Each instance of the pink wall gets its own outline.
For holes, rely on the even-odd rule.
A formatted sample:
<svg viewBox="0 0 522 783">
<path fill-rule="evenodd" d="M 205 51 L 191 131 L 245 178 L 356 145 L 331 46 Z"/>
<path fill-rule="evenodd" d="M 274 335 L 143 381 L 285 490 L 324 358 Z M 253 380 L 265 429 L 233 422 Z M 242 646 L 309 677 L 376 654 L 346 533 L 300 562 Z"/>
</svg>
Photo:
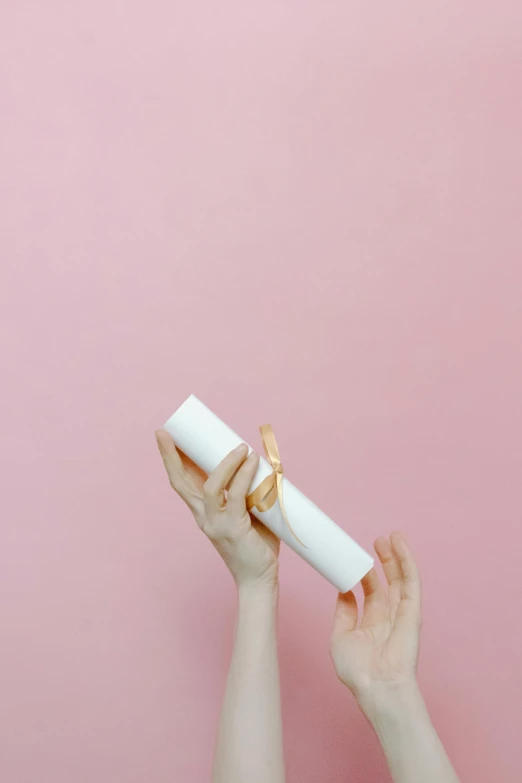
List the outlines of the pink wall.
<svg viewBox="0 0 522 783">
<path fill-rule="evenodd" d="M 166 483 L 152 432 L 192 390 L 247 438 L 255 440 L 257 424 L 269 418 L 276 426 L 288 475 L 367 548 L 375 536 L 401 526 L 417 552 L 425 582 L 426 604 L 421 676 L 432 713 L 463 780 L 520 782 L 521 660 L 522 287 L 520 211 L 522 187 L 520 71 L 522 46 L 522 6 L 516 0 L 403 2 L 190 2 L 95 0 L 89 2 L 4 2 L 1 27 L 1 193 L 2 519 L 0 615 L 0 778 L 3 783 L 198 783 L 209 779 L 213 739 L 230 648 L 234 601 L 230 578 Z M 380 753 L 368 727 L 334 676 L 327 653 L 334 592 L 287 550 L 282 556 L 281 653 L 289 780 L 302 783 L 385 780 Z"/>
</svg>

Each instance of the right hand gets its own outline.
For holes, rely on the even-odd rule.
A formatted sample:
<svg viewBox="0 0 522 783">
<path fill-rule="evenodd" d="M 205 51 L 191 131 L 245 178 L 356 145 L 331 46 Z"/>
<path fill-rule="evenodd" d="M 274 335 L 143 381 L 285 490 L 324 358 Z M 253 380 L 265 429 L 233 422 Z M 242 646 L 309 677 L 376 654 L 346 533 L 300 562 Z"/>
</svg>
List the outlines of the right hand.
<svg viewBox="0 0 522 783">
<path fill-rule="evenodd" d="M 389 538 L 379 538 L 375 543 L 375 549 L 383 568 L 388 584 L 387 593 L 383 588 L 374 568 L 362 580 L 364 595 L 364 615 L 357 629 L 358 609 L 354 593 L 339 594 L 331 646 L 331 653 L 338 676 L 353 692 L 365 712 L 378 702 L 401 691 L 416 689 L 416 672 L 419 648 L 421 621 L 421 581 L 415 561 L 402 535 L 394 532 Z"/>
<path fill-rule="evenodd" d="M 164 429 L 156 432 L 157 443 L 172 487 L 192 511 L 198 525 L 211 541 L 230 570 L 238 588 L 273 588 L 277 585 L 278 567 L 279 539 L 261 523 L 251 518 L 246 506 L 246 498 L 259 463 L 259 455 L 253 451 L 248 457 L 248 447 L 243 444 L 228 454 L 209 477 L 178 451 L 170 435 Z"/>
</svg>

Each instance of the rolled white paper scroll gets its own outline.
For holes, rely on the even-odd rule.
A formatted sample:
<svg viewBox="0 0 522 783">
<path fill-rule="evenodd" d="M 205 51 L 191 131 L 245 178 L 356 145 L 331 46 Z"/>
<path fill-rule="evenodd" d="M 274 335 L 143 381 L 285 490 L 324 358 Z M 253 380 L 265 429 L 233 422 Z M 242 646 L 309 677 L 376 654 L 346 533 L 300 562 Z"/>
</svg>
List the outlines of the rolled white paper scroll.
<svg viewBox="0 0 522 783">
<path fill-rule="evenodd" d="M 354 541 L 354 540 L 296 488 L 285 476 L 282 485 L 284 505 L 294 536 L 285 521 L 278 501 L 268 511 L 260 512 L 256 507 L 250 512 L 321 574 L 341 592 L 346 592 L 354 587 L 372 567 L 374 559 Z M 226 455 L 244 441 L 197 398 L 192 394 L 171 417 L 164 426 L 182 452 L 209 475 Z M 273 470 L 268 461 L 262 458 L 250 489 L 252 492 Z"/>
</svg>

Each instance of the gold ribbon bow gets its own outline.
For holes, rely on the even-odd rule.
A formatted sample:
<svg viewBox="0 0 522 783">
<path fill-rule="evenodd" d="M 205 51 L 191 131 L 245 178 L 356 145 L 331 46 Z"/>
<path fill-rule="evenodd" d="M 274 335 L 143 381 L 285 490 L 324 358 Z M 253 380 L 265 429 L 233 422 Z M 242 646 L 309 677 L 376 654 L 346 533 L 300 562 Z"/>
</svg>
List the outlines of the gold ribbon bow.
<svg viewBox="0 0 522 783">
<path fill-rule="evenodd" d="M 266 477 L 253 492 L 249 494 L 246 500 L 248 510 L 255 508 L 260 512 L 266 511 L 273 507 L 278 499 L 281 511 L 286 524 L 291 533 L 301 546 L 305 547 L 293 530 L 286 514 L 283 497 L 283 467 L 281 463 L 277 442 L 271 425 L 262 425 L 260 429 L 264 450 L 273 470 L 272 474 Z"/>
</svg>

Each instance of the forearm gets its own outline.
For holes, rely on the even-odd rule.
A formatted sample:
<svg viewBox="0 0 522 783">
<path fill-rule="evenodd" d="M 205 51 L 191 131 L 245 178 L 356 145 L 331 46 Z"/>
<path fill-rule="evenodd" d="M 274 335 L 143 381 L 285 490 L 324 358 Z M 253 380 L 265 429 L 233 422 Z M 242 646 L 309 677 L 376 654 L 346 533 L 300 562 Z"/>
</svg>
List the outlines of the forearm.
<svg viewBox="0 0 522 783">
<path fill-rule="evenodd" d="M 413 685 L 406 687 L 397 687 L 392 693 L 374 694 L 366 703 L 363 708 L 379 739 L 387 760 L 391 774 L 396 783 L 460 783 L 432 723 L 423 699 L 417 686 Z"/>
<path fill-rule="evenodd" d="M 284 783 L 284 770 L 279 675 L 276 632 L 277 598 L 277 589 L 249 588 L 238 592 L 238 618 L 234 649 L 227 682 L 217 741 L 213 778 L 214 783 Z"/>
</svg>

